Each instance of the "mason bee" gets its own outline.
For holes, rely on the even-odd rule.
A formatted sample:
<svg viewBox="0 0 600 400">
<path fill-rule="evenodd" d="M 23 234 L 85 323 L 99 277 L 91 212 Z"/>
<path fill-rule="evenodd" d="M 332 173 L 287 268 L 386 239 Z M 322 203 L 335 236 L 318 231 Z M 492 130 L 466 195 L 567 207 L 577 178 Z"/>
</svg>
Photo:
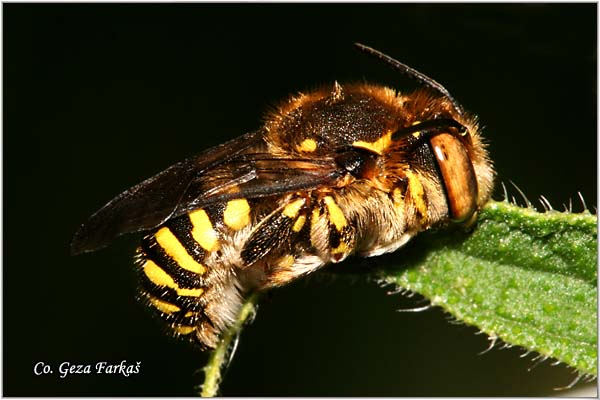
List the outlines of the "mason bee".
<svg viewBox="0 0 600 400">
<path fill-rule="evenodd" d="M 278 287 L 331 263 L 339 263 L 352 254 L 368 257 L 395 251 L 421 231 L 454 223 L 470 225 L 491 194 L 494 172 L 474 116 L 468 114 L 443 86 L 425 75 L 369 47 L 357 44 L 359 49 L 384 61 L 398 71 L 419 81 L 424 87 L 406 95 L 387 87 L 370 84 L 334 84 L 310 92 L 290 97 L 269 114 L 261 128 L 178 163 L 122 193 L 99 210 L 77 231 L 71 246 L 74 255 L 104 247 L 121 234 L 141 231 L 146 232 L 134 258 L 141 283 L 141 299 L 166 322 L 172 333 L 209 348 L 217 344 L 221 333 L 232 324 L 245 296 L 254 291 Z"/>
</svg>

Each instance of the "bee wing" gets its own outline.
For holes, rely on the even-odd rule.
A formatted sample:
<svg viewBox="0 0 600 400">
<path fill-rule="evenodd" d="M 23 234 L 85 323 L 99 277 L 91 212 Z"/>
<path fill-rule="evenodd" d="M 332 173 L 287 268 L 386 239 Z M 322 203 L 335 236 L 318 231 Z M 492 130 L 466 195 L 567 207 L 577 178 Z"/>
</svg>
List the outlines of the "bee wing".
<svg viewBox="0 0 600 400">
<path fill-rule="evenodd" d="M 124 234 L 152 229 L 162 224 L 167 220 L 208 205 L 237 198 L 254 198 L 303 190 L 333 183 L 340 177 L 333 158 L 315 159 L 291 158 L 267 153 L 261 130 L 232 140 L 176 164 L 120 194 L 95 213 L 77 231 L 71 244 L 71 254 L 78 254 L 98 249 L 106 246 L 117 237 Z"/>
<path fill-rule="evenodd" d="M 283 194 L 298 191 L 312 189 L 320 186 L 334 184 L 342 175 L 334 158 L 310 158 L 277 156 L 267 153 L 254 153 L 236 157 L 214 169 L 193 182 L 187 192 L 185 197 L 176 210 L 179 215 L 192 210 L 237 198 L 257 198 Z"/>
<path fill-rule="evenodd" d="M 216 165 L 226 162 L 240 153 L 259 145 L 262 141 L 261 131 L 252 132 L 205 151 L 199 154 L 178 163 L 127 190 L 116 197 L 91 216 L 88 221 L 79 228 L 75 235 L 71 244 L 71 254 L 78 254 L 107 246 L 115 238 L 123 234 L 149 229 L 158 226 L 172 216 L 191 183 L 198 177 Z"/>
</svg>

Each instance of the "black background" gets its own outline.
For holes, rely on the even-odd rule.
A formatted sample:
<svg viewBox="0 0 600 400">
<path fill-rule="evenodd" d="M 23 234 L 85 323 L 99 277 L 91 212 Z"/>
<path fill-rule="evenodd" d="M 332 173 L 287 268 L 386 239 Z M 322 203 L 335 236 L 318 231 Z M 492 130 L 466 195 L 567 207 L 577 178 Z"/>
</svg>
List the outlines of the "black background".
<svg viewBox="0 0 600 400">
<path fill-rule="evenodd" d="M 582 209 L 576 193 L 580 190 L 590 206 L 596 203 L 596 5 L 407 5 L 241 4 L 64 5 L 4 4 L 4 395 L 172 395 L 192 395 L 206 356 L 162 334 L 159 324 L 134 300 L 136 284 L 130 257 L 137 243 L 135 235 L 118 240 L 108 250 L 70 258 L 67 245 L 79 224 L 114 195 L 183 158 L 260 126 L 265 110 L 289 94 L 325 83 L 367 80 L 410 91 L 416 84 L 352 48 L 352 42 L 361 41 L 393 56 L 442 82 L 465 107 L 480 116 L 501 181 L 513 181 L 533 200 L 544 194 L 557 207 L 573 198 L 576 210 Z M 395 309 L 423 305 L 417 297 L 387 296 L 386 291 L 362 279 L 317 275 L 273 292 L 262 305 L 254 323 L 246 329 L 222 389 L 223 395 L 468 396 L 554 395 L 553 388 L 568 384 L 575 376 L 570 369 L 545 362 L 528 373 L 532 356 L 521 358 L 522 349 L 493 350 L 480 356 L 489 342 L 472 327 L 449 324 L 447 315 L 437 309 L 417 314 L 396 313 Z M 34 376 L 33 365 L 40 360 L 55 368 L 62 362 L 83 363 L 142 361 L 141 372 L 134 376 Z"/>
</svg>

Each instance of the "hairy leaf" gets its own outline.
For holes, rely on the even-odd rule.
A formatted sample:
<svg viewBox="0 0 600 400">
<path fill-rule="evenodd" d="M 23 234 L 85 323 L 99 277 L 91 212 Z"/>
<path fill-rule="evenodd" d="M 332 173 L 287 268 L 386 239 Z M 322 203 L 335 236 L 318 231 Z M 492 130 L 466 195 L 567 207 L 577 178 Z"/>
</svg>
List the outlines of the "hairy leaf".
<svg viewBox="0 0 600 400">
<path fill-rule="evenodd" d="M 541 213 L 531 208 L 522 208 L 507 202 L 489 202 L 481 212 L 477 225 L 471 233 L 460 230 L 444 230 L 417 235 L 402 251 L 402 264 L 379 269 L 375 274 L 380 281 L 421 294 L 430 300 L 432 305 L 441 307 L 459 320 L 477 327 L 494 341 L 498 338 L 511 345 L 517 345 L 568 364 L 584 374 L 597 375 L 597 218 L 587 211 L 577 214 L 549 211 Z M 255 307 L 258 298 L 255 294 L 247 300 L 234 326 L 225 334 L 221 343 L 212 353 L 205 369 L 206 375 L 201 396 L 213 396 L 217 394 L 223 368 L 233 342 Z"/>
<path fill-rule="evenodd" d="M 476 228 L 472 233 L 453 232 L 440 232 L 421 235 L 408 250 L 401 270 L 391 271 L 387 269 L 379 271 L 382 280 L 421 294 L 428 298 L 433 305 L 441 307 L 463 322 L 474 325 L 494 339 L 499 338 L 510 345 L 518 345 L 568 364 L 585 374 L 597 375 L 597 217 L 587 212 L 576 214 L 551 211 L 540 213 L 531 208 L 523 208 L 504 202 L 490 202 L 482 211 Z"/>
</svg>

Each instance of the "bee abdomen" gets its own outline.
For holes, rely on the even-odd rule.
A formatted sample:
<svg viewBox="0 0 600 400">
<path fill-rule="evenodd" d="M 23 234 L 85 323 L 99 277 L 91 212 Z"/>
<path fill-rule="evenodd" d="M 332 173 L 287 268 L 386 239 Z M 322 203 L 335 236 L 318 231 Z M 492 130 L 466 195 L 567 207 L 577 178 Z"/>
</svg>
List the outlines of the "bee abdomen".
<svg viewBox="0 0 600 400">
<path fill-rule="evenodd" d="M 171 332 L 177 336 L 184 336 L 205 345 L 214 345 L 218 336 L 217 324 L 206 314 L 208 299 L 210 275 L 212 270 L 205 261 L 211 252 L 217 251 L 219 244 L 218 236 L 205 210 L 198 210 L 187 215 L 171 220 L 143 239 L 137 255 L 141 285 L 142 300 L 159 315 L 167 324 Z"/>
</svg>

